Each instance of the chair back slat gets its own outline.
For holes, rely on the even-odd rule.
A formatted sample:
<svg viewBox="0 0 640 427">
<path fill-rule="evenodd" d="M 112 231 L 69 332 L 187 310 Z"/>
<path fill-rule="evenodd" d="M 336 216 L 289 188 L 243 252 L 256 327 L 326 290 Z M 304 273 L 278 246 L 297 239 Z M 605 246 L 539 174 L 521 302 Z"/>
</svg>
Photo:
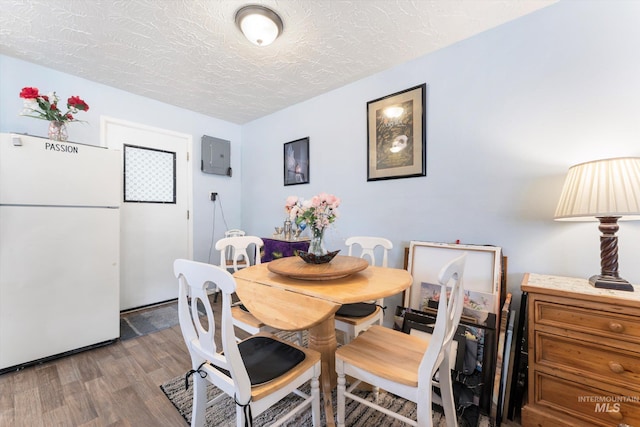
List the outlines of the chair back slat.
<svg viewBox="0 0 640 427">
<path fill-rule="evenodd" d="M 365 236 L 353 236 L 346 239 L 345 243 L 348 247 L 348 256 L 355 256 L 357 246 L 360 246 L 360 258 L 367 259 L 370 265 L 374 266 L 378 265 L 376 261 L 376 251 L 377 249 L 382 252 L 382 259 L 380 265 L 386 268 L 388 265 L 388 253 L 393 247 L 392 242 L 386 238 Z M 382 307 L 383 304 L 383 299 L 379 299 L 375 302 Z"/>
<path fill-rule="evenodd" d="M 236 289 L 235 278 L 225 269 L 214 265 L 181 259 L 174 261 L 174 272 L 179 281 L 179 292 L 178 307 L 181 330 L 192 359 L 192 369 L 197 370 L 203 362 L 208 361 L 217 366 L 231 372 L 231 377 L 228 381 L 241 401 L 248 401 L 251 394 L 251 387 L 249 378 L 238 348 L 231 313 L 231 295 Z M 217 329 L 207 290 L 211 282 L 221 291 L 223 297 L 220 329 Z M 219 339 L 222 344 L 222 354 L 216 347 L 216 329 L 220 333 Z M 199 313 L 199 308 L 204 310 L 206 314 L 206 325 L 203 320 Z M 225 374 L 216 370 L 210 370 L 209 374 L 222 376 Z"/>
<path fill-rule="evenodd" d="M 382 248 L 382 254 L 381 267 L 388 267 L 388 252 L 394 247 L 391 241 L 385 238 L 364 236 L 354 236 L 346 239 L 345 243 L 348 247 L 348 256 L 354 256 L 356 244 L 360 247 L 360 258 L 367 259 L 370 265 L 374 266 L 378 265 L 376 261 L 376 253 L 375 255 L 376 248 Z"/>
<path fill-rule="evenodd" d="M 466 260 L 466 253 L 446 264 L 439 272 L 438 281 L 441 288 L 436 320 L 429 346 L 423 357 L 419 369 L 419 387 L 430 384 L 429 378 L 433 377 L 438 369 L 440 369 L 440 375 L 448 375 L 451 368 L 449 365 L 452 342 L 460 320 L 463 308 L 464 298 L 463 274 Z M 452 283 L 450 290 L 446 288 Z"/>
</svg>

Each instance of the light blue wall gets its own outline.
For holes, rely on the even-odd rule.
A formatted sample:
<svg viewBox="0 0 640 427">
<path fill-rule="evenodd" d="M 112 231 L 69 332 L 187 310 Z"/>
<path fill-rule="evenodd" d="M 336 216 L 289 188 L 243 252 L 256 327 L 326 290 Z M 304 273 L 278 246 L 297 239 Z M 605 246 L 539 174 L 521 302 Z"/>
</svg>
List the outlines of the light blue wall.
<svg viewBox="0 0 640 427">
<path fill-rule="evenodd" d="M 22 104 L 17 95 L 23 86 L 37 86 L 44 91 L 55 90 L 62 96 L 81 95 L 92 107 L 82 118 L 91 124 L 72 124 L 71 140 L 99 144 L 99 116 L 104 115 L 194 135 L 194 159 L 200 159 L 200 137 L 205 134 L 232 141 L 233 178 L 202 174 L 194 162 L 194 252 L 196 260 L 208 259 L 214 205 L 208 201 L 208 191 L 220 192 L 228 227 L 242 227 L 250 233 L 267 237 L 284 218 L 283 204 L 289 194 L 309 197 L 323 190 L 343 198 L 341 216 L 329 234 L 329 248 L 343 248 L 343 240 L 352 234 L 389 236 L 395 246 L 389 264 L 401 268 L 403 248 L 412 240 L 500 245 L 509 259 L 509 289 L 517 293 L 524 272 L 532 272 L 587 277 L 600 271 L 597 223 L 559 223 L 552 219 L 566 171 L 573 164 L 593 159 L 618 156 L 640 156 L 640 25 L 640 1 L 564 1 L 442 50 L 244 125 L 239 126 L 4 56 L 0 56 L 0 131 L 45 135 L 47 123 L 18 116 Z M 427 83 L 427 177 L 366 182 L 366 102 L 423 83 Z M 311 184 L 283 187 L 283 143 L 310 136 Z M 626 222 L 620 226 L 620 270 L 622 276 L 640 285 L 640 222 Z M 215 240 L 220 237 L 222 219 L 218 210 Z M 398 297 L 387 302 L 391 306 L 400 301 Z"/>
<path fill-rule="evenodd" d="M 26 86 L 37 87 L 43 93 L 55 91 L 64 103 L 69 96 L 78 95 L 90 105 L 89 112 L 79 112 L 75 117 L 88 123 L 68 123 L 69 140 L 100 146 L 100 117 L 105 116 L 192 135 L 193 143 L 193 153 L 194 259 L 202 261 L 208 260 L 211 241 L 223 237 L 225 230 L 219 205 L 216 209 L 215 236 L 212 237 L 214 205 L 209 199 L 209 191 L 215 191 L 219 193 L 226 220 L 230 228 L 240 227 L 241 151 L 241 126 L 128 93 L 117 89 L 6 56 L 0 55 L 0 132 L 27 133 L 38 136 L 47 136 L 48 122 L 19 115 L 23 104 L 19 96 L 20 90 Z M 205 174 L 200 171 L 201 135 L 208 135 L 231 141 L 231 163 L 234 173 L 232 177 Z"/>
<path fill-rule="evenodd" d="M 509 258 L 509 290 L 519 295 L 519 285 L 525 272 L 586 277 L 600 272 L 598 223 L 567 223 L 552 220 L 567 169 L 573 164 L 599 158 L 640 155 L 640 2 L 562 1 L 557 4 L 437 52 L 309 100 L 243 126 L 243 227 L 253 234 L 267 235 L 284 220 L 283 204 L 288 195 L 310 197 L 324 190 L 342 198 L 341 216 L 330 235 L 329 249 L 344 248 L 343 240 L 350 235 L 379 235 L 389 237 L 395 245 L 390 262 L 392 266 L 402 267 L 403 249 L 413 240 L 499 245 Z M 366 182 L 366 102 L 426 82 L 427 86 L 427 177 Z M 310 136 L 310 184 L 283 187 L 283 142 Z M 622 276 L 640 285 L 640 222 L 627 222 L 620 225 L 620 271 Z M 387 302 L 391 307 L 399 298 Z"/>
</svg>

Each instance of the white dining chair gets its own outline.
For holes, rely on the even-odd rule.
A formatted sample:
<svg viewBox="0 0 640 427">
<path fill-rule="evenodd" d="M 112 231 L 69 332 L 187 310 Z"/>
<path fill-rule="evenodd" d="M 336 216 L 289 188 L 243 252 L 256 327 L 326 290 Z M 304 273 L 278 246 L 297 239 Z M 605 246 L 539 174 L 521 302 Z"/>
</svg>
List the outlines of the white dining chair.
<svg viewBox="0 0 640 427">
<path fill-rule="evenodd" d="M 235 278 L 225 269 L 214 265 L 181 259 L 174 261 L 174 272 L 179 281 L 179 296 L 178 301 L 180 327 L 191 358 L 192 369 L 187 375 L 193 378 L 193 400 L 191 422 L 191 427 L 205 427 L 206 407 L 229 395 L 236 404 L 236 427 L 252 426 L 252 418 L 259 415 L 292 393 L 302 398 L 302 402 L 289 411 L 284 411 L 286 415 L 271 425 L 278 426 L 311 406 L 313 426 L 320 426 L 320 405 L 319 378 L 321 370 L 320 353 L 280 340 L 269 334 L 254 335 L 239 343 L 235 339 L 231 310 L 232 295 L 236 289 Z M 207 293 L 208 283 L 213 283 L 220 289 L 222 296 L 221 324 L 217 326 Z M 207 403 L 207 387 L 209 383 L 224 392 Z M 310 394 L 304 393 L 299 389 L 310 382 Z M 206 311 L 206 321 L 200 314 L 199 309 Z M 223 344 L 220 350 L 216 345 L 216 338 Z"/>
<path fill-rule="evenodd" d="M 245 237 L 245 231 L 238 229 L 232 229 L 225 232 L 225 237 L 217 241 L 215 246 L 216 250 L 220 251 L 220 266 L 234 272 L 241 268 L 251 265 L 249 259 L 249 253 L 250 251 L 259 264 L 260 258 L 260 251 L 264 244 L 260 238 L 251 236 L 251 239 L 247 239 L 235 240 L 239 237 Z M 217 302 L 218 294 L 218 290 L 214 288 L 214 302 Z"/>
<path fill-rule="evenodd" d="M 224 237 L 234 237 L 245 236 L 246 232 L 240 229 L 230 229 L 225 232 Z M 227 249 L 226 257 L 229 261 L 234 259 L 234 248 L 230 246 Z M 236 260 L 236 263 L 242 267 L 246 266 L 245 260 L 241 258 Z"/>
<path fill-rule="evenodd" d="M 456 427 L 457 423 L 450 366 L 452 343 L 462 312 L 464 300 L 464 289 L 462 280 L 466 258 L 466 253 L 444 265 L 437 278 L 441 288 L 435 326 L 430 339 L 420 338 L 378 325 L 373 326 L 355 338 L 352 342 L 337 349 L 336 354 L 337 390 L 337 427 L 344 427 L 346 397 L 373 408 L 410 425 L 421 427 L 432 427 L 432 402 L 440 400 L 433 396 L 433 386 L 439 386 L 447 427 Z M 352 392 L 362 381 L 417 404 L 417 420 L 403 416 L 378 405 L 376 400 L 372 402 L 356 395 Z M 354 378 L 348 389 L 346 386 L 346 376 Z M 447 299 L 447 286 L 452 283 L 450 294 Z M 438 381 L 434 379 L 438 371 Z"/>
<path fill-rule="evenodd" d="M 344 338 L 343 342 L 347 344 L 360 333 L 366 330 L 373 324 L 383 325 L 384 312 L 382 308 L 384 303 L 383 298 L 373 302 L 365 302 L 350 304 L 345 304 L 335 313 L 335 328 L 343 333 Z M 386 238 L 361 236 L 354 236 L 346 239 L 345 243 L 348 247 L 348 255 L 353 256 L 359 251 L 359 258 L 367 259 L 370 265 L 380 265 L 383 267 L 388 267 L 388 253 L 393 247 L 392 242 Z M 376 262 L 376 251 L 381 254 L 381 261 Z"/>
<path fill-rule="evenodd" d="M 230 230 L 225 233 L 225 237 L 217 241 L 215 246 L 216 250 L 221 251 L 220 266 L 234 271 L 252 264 L 250 259 L 254 259 L 253 264 L 260 263 L 260 249 L 264 246 L 264 242 L 259 237 L 253 236 L 246 236 L 244 231 L 240 230 Z"/>
<path fill-rule="evenodd" d="M 225 237 L 233 237 L 242 236 L 246 235 L 246 232 L 244 230 L 238 229 L 230 229 L 225 232 Z"/>
<path fill-rule="evenodd" d="M 220 267 L 235 272 L 242 268 L 245 268 L 251 265 L 257 265 L 261 264 L 261 249 L 264 245 L 263 240 L 256 236 L 248 236 L 239 236 L 223 238 L 216 242 L 215 248 L 220 251 Z M 277 330 L 267 325 L 251 314 L 241 302 L 237 302 L 232 305 L 232 314 L 234 325 L 252 335 L 261 332 L 275 333 Z M 303 335 L 302 331 L 297 331 L 298 344 L 303 345 Z M 232 249 L 233 258 L 227 258 L 228 250 Z M 237 260 L 244 260 L 241 264 Z M 217 294 L 213 300 L 216 301 Z M 240 337 L 236 339 L 240 342 Z"/>
</svg>

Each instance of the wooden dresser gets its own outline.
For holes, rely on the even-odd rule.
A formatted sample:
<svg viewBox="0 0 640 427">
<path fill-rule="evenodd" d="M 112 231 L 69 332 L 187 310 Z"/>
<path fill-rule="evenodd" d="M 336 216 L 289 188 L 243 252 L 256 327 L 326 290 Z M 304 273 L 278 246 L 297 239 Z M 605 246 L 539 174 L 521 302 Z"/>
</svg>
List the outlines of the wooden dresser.
<svg viewBox="0 0 640 427">
<path fill-rule="evenodd" d="M 528 293 L 528 309 L 527 315 L 529 360 L 528 375 L 528 401 L 522 411 L 522 426 L 629 426 L 640 427 L 640 287 L 636 285 L 634 293 L 593 288 L 585 279 L 532 274 L 527 273 L 522 284 L 522 291 Z"/>
</svg>

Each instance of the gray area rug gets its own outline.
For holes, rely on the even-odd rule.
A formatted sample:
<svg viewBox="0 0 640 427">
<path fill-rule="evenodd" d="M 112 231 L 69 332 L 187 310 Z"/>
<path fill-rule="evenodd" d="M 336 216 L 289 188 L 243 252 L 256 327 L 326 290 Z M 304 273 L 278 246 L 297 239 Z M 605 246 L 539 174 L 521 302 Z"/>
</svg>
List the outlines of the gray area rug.
<svg viewBox="0 0 640 427">
<path fill-rule="evenodd" d="M 403 427 L 407 425 L 382 413 L 352 400 L 346 399 L 346 425 L 356 427 Z M 189 390 L 185 389 L 185 377 L 181 376 L 172 379 L 159 386 L 186 421 L 190 424 L 192 405 L 192 377 L 188 378 Z M 206 414 L 206 426 L 211 427 L 235 426 L 235 404 L 232 398 L 226 397 L 208 407 Z M 286 413 L 303 399 L 291 394 L 269 410 L 254 419 L 254 427 L 269 425 Z M 415 419 L 416 415 L 416 407 L 415 403 L 399 398 L 382 390 L 379 395 L 379 403 L 386 408 L 410 418 Z M 301 427 L 312 426 L 311 411 L 310 408 L 289 421 L 284 425 L 288 427 Z M 438 427 L 446 427 L 446 421 L 439 407 L 434 406 L 434 413 L 433 426 Z M 208 385 L 207 392 L 209 401 L 223 392 L 212 385 Z M 296 333 L 278 331 L 277 335 L 284 339 L 296 341 Z M 360 391 L 359 396 L 372 400 L 372 393 L 367 391 Z M 336 413 L 336 394 L 334 390 L 333 397 L 334 417 Z M 321 413 L 321 425 L 326 425 L 324 411 Z M 307 337 L 306 331 L 303 335 L 303 342 L 306 346 Z M 308 392 L 308 385 L 307 389 L 302 391 Z"/>
<path fill-rule="evenodd" d="M 406 424 L 357 402 L 347 399 L 345 425 L 353 427 L 397 427 L 406 426 Z M 161 385 L 161 389 L 188 423 L 190 422 L 192 405 L 192 378 L 189 378 L 189 390 L 185 391 L 185 382 L 184 377 L 177 377 Z M 207 408 L 206 417 L 206 426 L 212 427 L 235 426 L 235 404 L 232 398 L 226 397 Z M 254 419 L 254 427 L 267 426 L 286 413 L 302 400 L 298 397 L 293 395 L 284 399 L 267 411 Z M 385 392 L 381 391 L 378 402 L 392 411 L 414 419 L 416 415 L 416 405 L 412 402 L 407 401 Z M 283 425 L 290 427 L 301 427 L 312 426 L 311 415 L 311 409 L 309 408 Z M 446 422 L 441 413 L 434 411 L 433 426 L 446 427 Z M 207 390 L 209 401 L 223 392 L 210 384 Z M 372 393 L 365 391 L 357 393 L 362 397 L 372 400 Z M 321 425 L 326 425 L 324 412 L 322 410 Z M 333 396 L 334 416 L 336 412 L 335 390 Z"/>
<path fill-rule="evenodd" d="M 130 313 L 121 317 L 121 341 L 175 326 L 179 323 L 177 303 L 173 302 L 152 308 Z M 400 427 L 406 424 L 360 403 L 347 399 L 346 404 L 346 425 L 354 427 Z M 185 388 L 185 376 L 179 376 L 160 385 L 161 389 L 189 425 L 191 419 L 192 399 L 192 377 L 189 378 L 189 390 Z M 206 426 L 235 426 L 235 405 L 232 398 L 227 397 L 207 408 Z M 292 395 L 284 399 L 269 410 L 254 419 L 254 427 L 268 426 L 300 402 L 302 398 Z M 416 417 L 416 404 L 380 390 L 379 403 L 386 408 L 412 419 Z M 299 427 L 312 426 L 310 408 L 284 425 L 288 427 Z M 490 423 L 487 417 L 480 416 L 480 420 L 476 418 L 470 423 L 459 413 L 458 425 L 465 427 L 469 426 L 488 427 Z M 446 421 L 439 406 L 434 405 L 433 426 L 438 427 L 446 427 Z M 210 384 L 207 391 L 209 401 L 223 392 Z M 277 332 L 279 337 L 296 342 L 296 332 Z M 362 397 L 372 401 L 372 393 L 365 391 L 357 392 Z M 334 416 L 336 413 L 336 396 L 334 390 L 333 395 Z M 321 412 L 321 425 L 326 425 L 324 412 Z M 303 336 L 303 342 L 306 346 L 307 337 L 306 331 Z"/>
</svg>

